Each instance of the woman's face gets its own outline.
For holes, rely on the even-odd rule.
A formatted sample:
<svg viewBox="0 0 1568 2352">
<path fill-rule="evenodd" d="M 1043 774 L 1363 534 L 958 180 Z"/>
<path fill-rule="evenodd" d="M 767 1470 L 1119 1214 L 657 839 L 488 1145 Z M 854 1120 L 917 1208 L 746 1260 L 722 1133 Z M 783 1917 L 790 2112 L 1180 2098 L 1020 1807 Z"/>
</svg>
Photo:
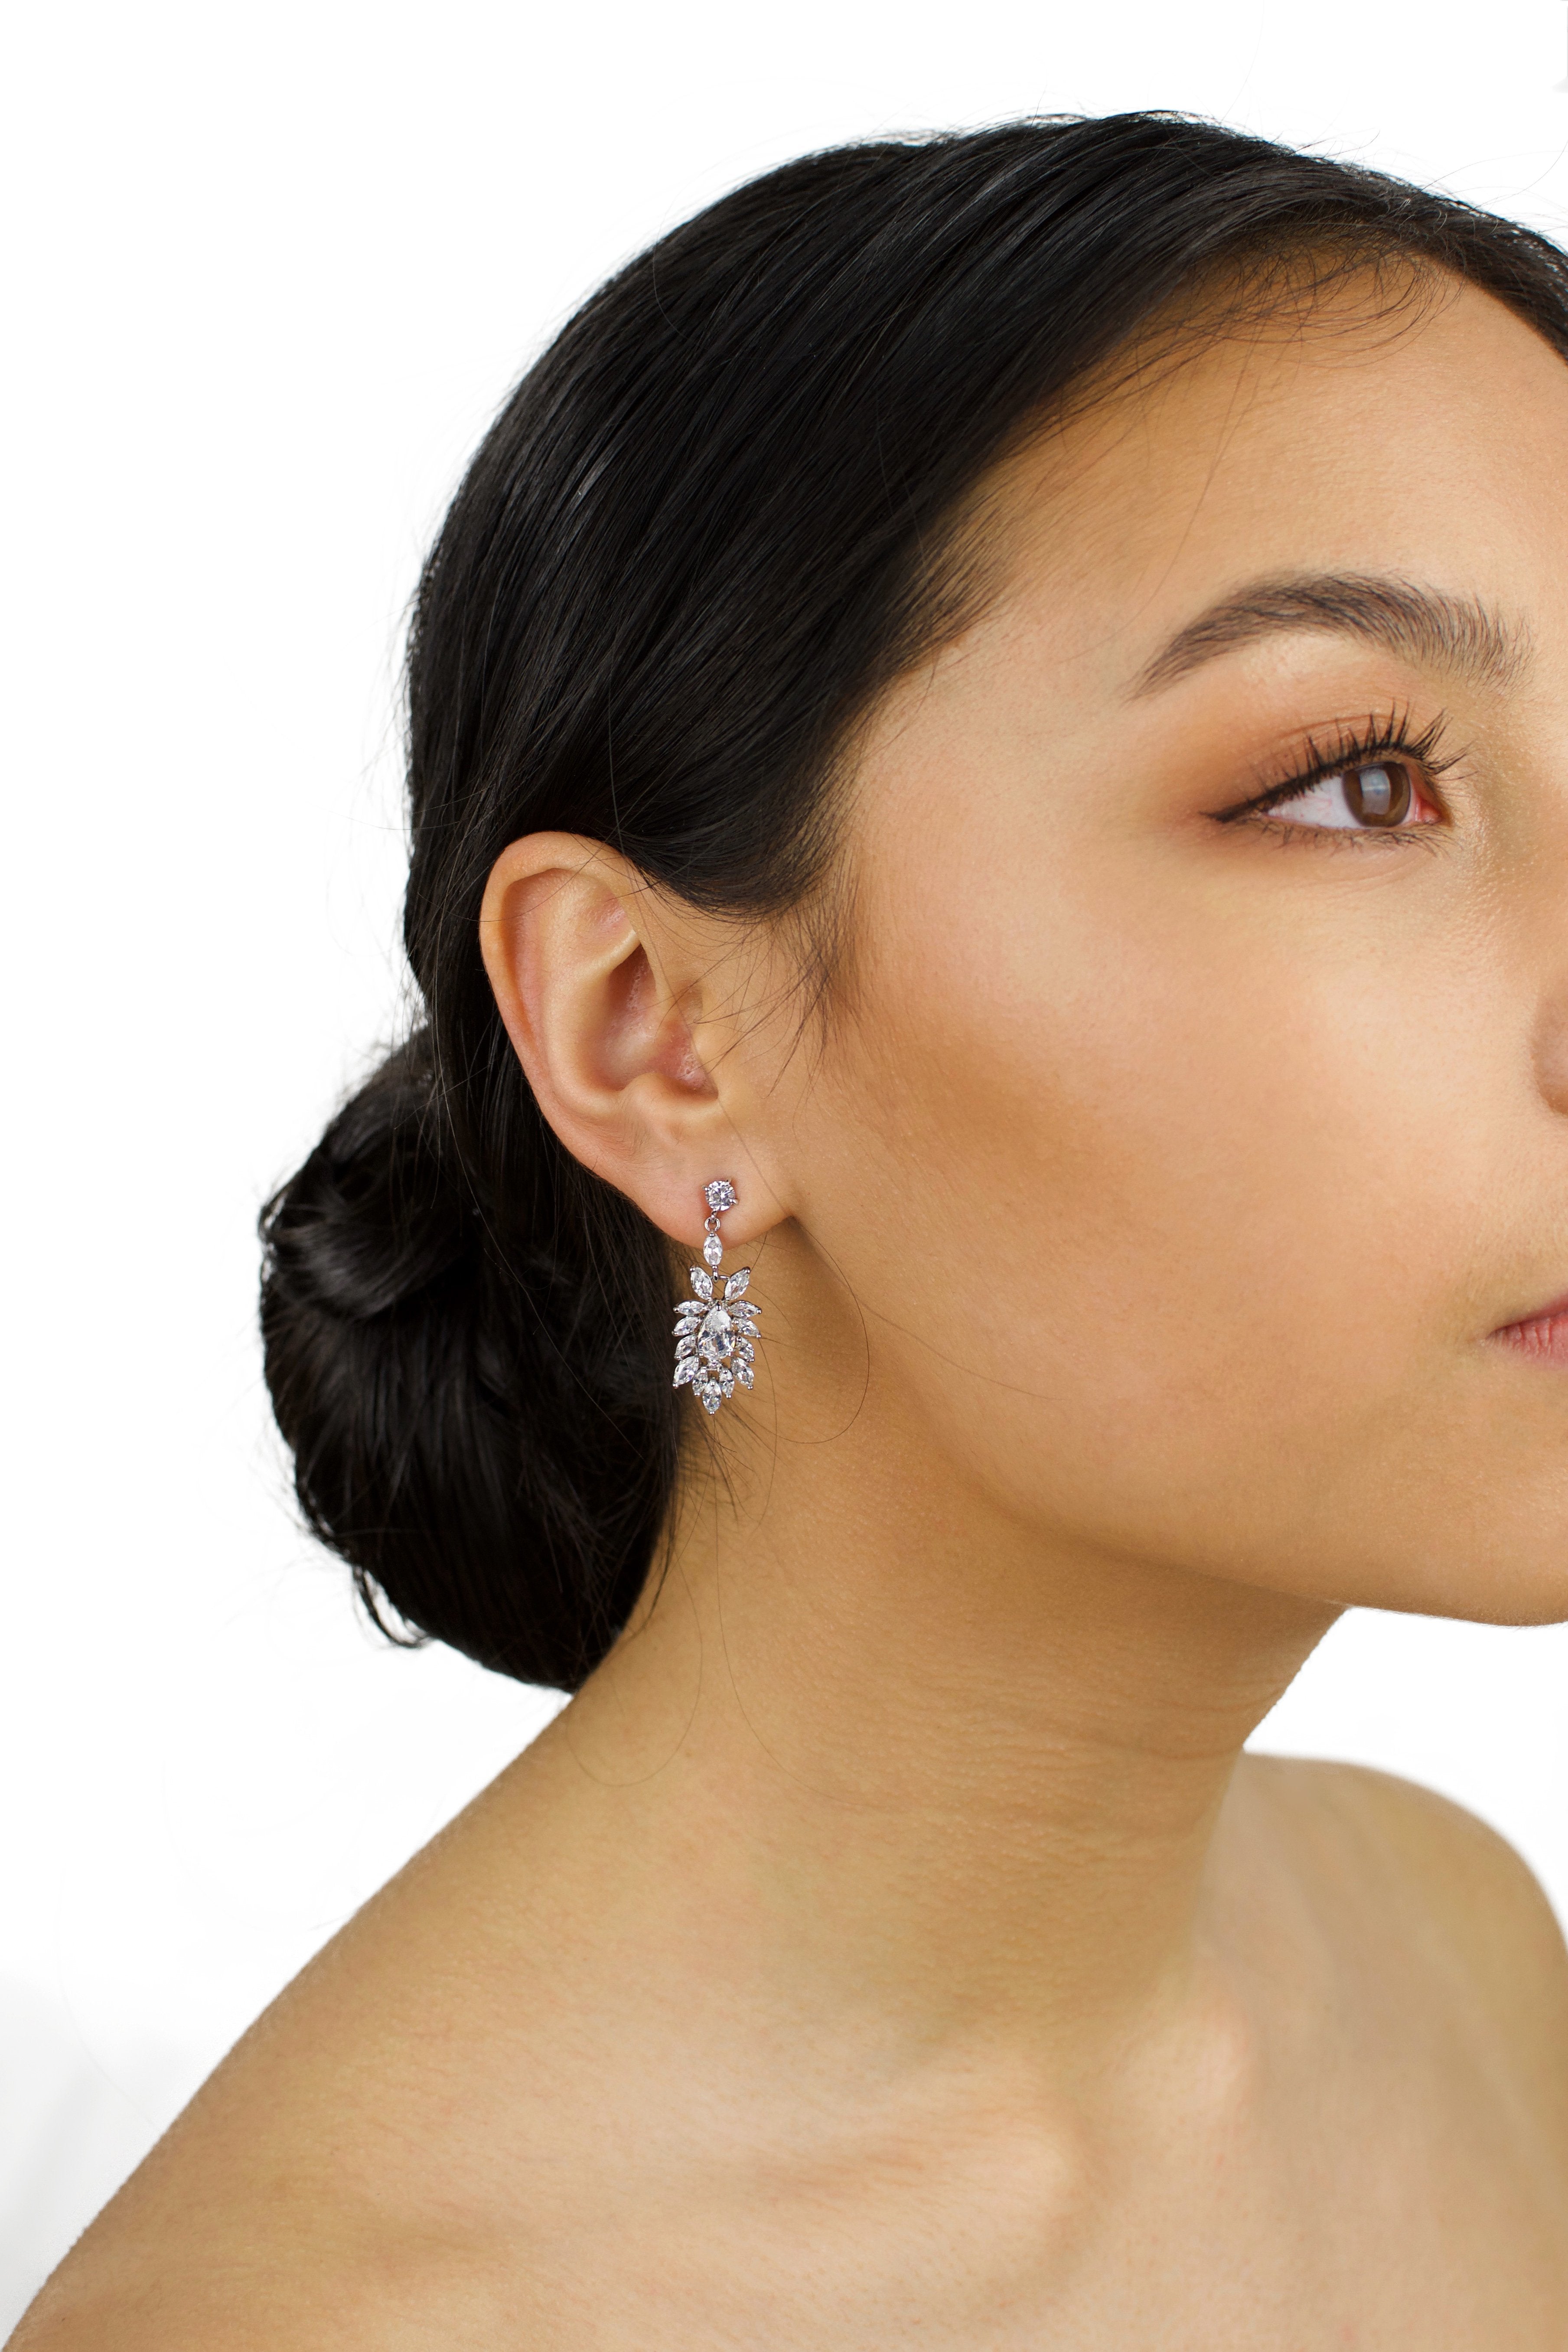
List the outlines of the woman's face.
<svg viewBox="0 0 1568 2352">
<path fill-rule="evenodd" d="M 1568 1614 L 1568 1335 L 1552 1360 L 1496 1335 L 1568 1297 L 1568 367 L 1489 297 L 1454 289 L 1393 319 L 1351 310 L 1221 343 L 1040 441 L 999 478 L 987 512 L 1003 588 L 977 625 L 888 698 L 870 736 L 852 804 L 857 996 L 792 1107 L 791 1202 L 863 1310 L 876 1385 L 897 1391 L 924 1449 L 1044 1535 L 1342 1601 L 1524 1621 Z"/>
</svg>

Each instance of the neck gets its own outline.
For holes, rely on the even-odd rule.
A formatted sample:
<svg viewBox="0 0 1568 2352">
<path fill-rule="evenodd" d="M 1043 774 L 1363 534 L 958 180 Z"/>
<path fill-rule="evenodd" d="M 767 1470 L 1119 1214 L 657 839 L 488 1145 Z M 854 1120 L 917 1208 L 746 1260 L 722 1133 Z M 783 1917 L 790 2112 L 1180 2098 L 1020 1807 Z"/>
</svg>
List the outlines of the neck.
<svg viewBox="0 0 1568 2352">
<path fill-rule="evenodd" d="M 1082 2048 L 1190 1981 L 1221 1812 L 1242 1746 L 1334 1616 L 1323 1604 L 1171 1567 L 1103 1556 L 1009 1520 L 931 1446 L 900 1442 L 898 1401 L 869 1395 L 833 1444 L 747 1444 L 734 1424 L 722 1481 L 693 1465 L 668 1560 L 615 1654 L 558 1723 L 559 1748 L 620 1822 L 639 1881 L 744 1965 L 769 1972 L 793 2005 L 866 2007 L 923 2039 L 980 2025 Z"/>
</svg>

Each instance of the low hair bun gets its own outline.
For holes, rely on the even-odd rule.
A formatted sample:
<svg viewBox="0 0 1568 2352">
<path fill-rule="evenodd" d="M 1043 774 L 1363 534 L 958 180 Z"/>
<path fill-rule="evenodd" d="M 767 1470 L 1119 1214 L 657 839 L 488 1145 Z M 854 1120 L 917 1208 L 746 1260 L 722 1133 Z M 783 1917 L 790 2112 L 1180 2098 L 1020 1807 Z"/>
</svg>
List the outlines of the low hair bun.
<svg viewBox="0 0 1568 2352">
<path fill-rule="evenodd" d="M 644 1372 L 654 1353 L 632 1302 L 603 1300 L 572 1247 L 575 1219 L 551 1217 L 534 1235 L 510 1230 L 483 1205 L 453 1143 L 426 1029 L 418 1030 L 340 1110 L 306 1161 L 264 1207 L 261 1322 L 266 1374 L 279 1429 L 294 1454 L 296 1495 L 312 1532 L 347 1560 L 372 1618 L 396 1640 L 438 1639 L 520 1679 L 575 1689 L 623 1624 L 643 1580 L 672 1472 L 673 1413 Z M 561 1149 L 534 1112 L 542 1177 Z M 612 1223 L 630 1207 L 601 1186 Z M 619 1507 L 605 1507 L 606 1481 L 613 1481 Z M 551 1186 L 530 1188 L 542 1207 Z"/>
</svg>

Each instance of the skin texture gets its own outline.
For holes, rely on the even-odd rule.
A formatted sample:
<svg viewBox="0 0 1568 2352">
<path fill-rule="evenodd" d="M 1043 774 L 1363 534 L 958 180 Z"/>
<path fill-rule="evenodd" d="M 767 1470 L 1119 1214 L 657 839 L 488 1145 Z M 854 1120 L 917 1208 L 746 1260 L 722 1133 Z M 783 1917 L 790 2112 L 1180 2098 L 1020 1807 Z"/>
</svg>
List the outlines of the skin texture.
<svg viewBox="0 0 1568 2352">
<path fill-rule="evenodd" d="M 692 1435 L 668 1572 L 608 1662 L 541 1741 L 347 1928 L 265 2017 L 69 2260 L 16 2339 L 16 2352 L 291 2347 L 952 2347 L 952 2352 L 1315 2352 L 1332 2346 L 1542 2352 L 1568 2341 L 1568 1961 L 1542 1897 L 1501 1842 L 1446 1802 L 1376 1774 L 1240 1756 L 1245 1739 L 1346 1603 L 1532 1623 L 1568 1616 L 1568 1370 L 1492 1336 L 1568 1289 L 1568 370 L 1489 297 L 1445 287 L 1392 317 L 1346 286 L 1318 314 L 1235 335 L 1113 393 L 1012 457 L 976 506 L 994 590 L 982 613 L 873 714 L 849 793 L 845 876 L 854 946 L 822 1034 L 801 1031 L 792 937 L 737 930 L 661 898 L 605 847 L 552 835 L 513 844 L 492 876 L 482 942 L 502 1013 L 543 1108 L 570 1148 L 689 1246 L 714 1173 L 740 1187 L 724 1240 L 763 1308 L 757 1388 Z M 1423 822 L 1398 837 L 1301 823 L 1334 800 L 1218 821 L 1369 719 L 1443 727 L 1443 774 L 1417 772 Z M 1444 650 L 1436 632 L 1300 624 L 1159 665 L 1162 648 L 1247 584 L 1326 574 L 1414 585 L 1496 624 Z"/>
</svg>

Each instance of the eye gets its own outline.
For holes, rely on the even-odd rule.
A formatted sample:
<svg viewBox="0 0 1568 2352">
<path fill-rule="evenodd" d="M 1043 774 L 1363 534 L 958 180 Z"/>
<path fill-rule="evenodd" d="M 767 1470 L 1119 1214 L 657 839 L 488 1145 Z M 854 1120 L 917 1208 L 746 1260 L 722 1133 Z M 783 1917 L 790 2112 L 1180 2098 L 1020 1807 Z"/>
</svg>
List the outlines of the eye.
<svg viewBox="0 0 1568 2352">
<path fill-rule="evenodd" d="M 1341 769 L 1272 803 L 1266 813 L 1275 821 L 1318 829 L 1389 831 L 1412 824 L 1436 822 L 1436 812 L 1422 794 L 1412 768 L 1404 761 L 1384 761 Z"/>
</svg>

